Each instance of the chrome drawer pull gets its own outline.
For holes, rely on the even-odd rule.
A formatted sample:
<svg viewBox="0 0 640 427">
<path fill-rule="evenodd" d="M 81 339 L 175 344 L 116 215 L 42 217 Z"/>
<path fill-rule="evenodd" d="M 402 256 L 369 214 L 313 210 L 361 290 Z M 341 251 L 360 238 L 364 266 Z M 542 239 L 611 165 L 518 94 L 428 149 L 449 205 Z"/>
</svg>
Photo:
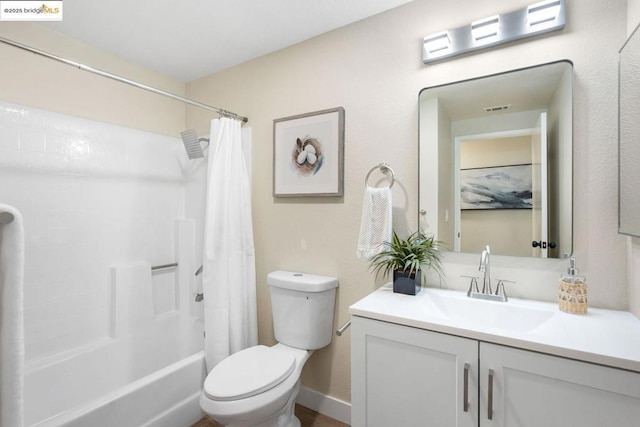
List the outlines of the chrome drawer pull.
<svg viewBox="0 0 640 427">
<path fill-rule="evenodd" d="M 469 363 L 465 363 L 464 368 L 464 379 L 463 402 L 463 406 L 464 412 L 468 412 L 470 404 L 469 405 L 468 396 L 468 379 L 470 366 Z"/>
<path fill-rule="evenodd" d="M 488 386 L 488 419 L 491 420 L 493 419 L 493 381 L 494 373 L 493 369 L 489 369 Z"/>
</svg>

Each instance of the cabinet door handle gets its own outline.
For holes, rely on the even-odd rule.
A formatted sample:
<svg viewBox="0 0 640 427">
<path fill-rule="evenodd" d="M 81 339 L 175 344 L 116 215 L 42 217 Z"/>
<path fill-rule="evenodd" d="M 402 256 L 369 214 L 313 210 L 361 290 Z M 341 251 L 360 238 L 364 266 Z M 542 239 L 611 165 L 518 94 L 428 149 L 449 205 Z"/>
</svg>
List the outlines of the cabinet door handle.
<svg viewBox="0 0 640 427">
<path fill-rule="evenodd" d="M 494 373 L 493 369 L 489 369 L 488 380 L 488 419 L 491 420 L 493 419 L 493 383 Z"/>
<path fill-rule="evenodd" d="M 470 367 L 469 363 L 465 363 L 464 368 L 464 375 L 463 380 L 464 384 L 463 393 L 463 406 L 464 412 L 468 412 L 469 408 L 468 394 L 469 388 L 468 380 Z"/>
</svg>

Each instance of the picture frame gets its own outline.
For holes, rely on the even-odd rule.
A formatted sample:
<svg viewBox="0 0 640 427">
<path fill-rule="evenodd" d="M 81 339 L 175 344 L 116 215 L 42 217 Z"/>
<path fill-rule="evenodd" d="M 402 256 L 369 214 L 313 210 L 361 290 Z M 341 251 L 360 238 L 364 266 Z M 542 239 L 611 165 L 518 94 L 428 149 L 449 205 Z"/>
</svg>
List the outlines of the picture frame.
<svg viewBox="0 0 640 427">
<path fill-rule="evenodd" d="M 465 210 L 508 209 L 532 209 L 533 188 L 532 177 L 532 164 L 512 165 L 464 169 L 460 169 L 460 209 Z"/>
<path fill-rule="evenodd" d="M 274 120 L 273 135 L 273 197 L 342 197 L 344 193 L 344 154 L 345 110 L 341 107 L 281 118 Z"/>
</svg>

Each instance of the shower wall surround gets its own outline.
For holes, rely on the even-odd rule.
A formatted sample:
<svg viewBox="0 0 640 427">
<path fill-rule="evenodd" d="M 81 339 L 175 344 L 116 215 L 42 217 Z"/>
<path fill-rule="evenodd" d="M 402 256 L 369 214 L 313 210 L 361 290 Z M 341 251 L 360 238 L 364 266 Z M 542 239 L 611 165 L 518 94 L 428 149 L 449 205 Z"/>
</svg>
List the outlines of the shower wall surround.
<svg viewBox="0 0 640 427">
<path fill-rule="evenodd" d="M 44 362 L 52 356 L 70 353 L 109 339 L 112 319 L 111 292 L 111 266 L 137 262 L 147 262 L 153 265 L 176 261 L 175 219 L 184 217 L 184 153 L 179 139 L 87 120 L 0 101 L 0 200 L 18 207 L 24 216 L 26 240 L 25 285 L 25 339 L 27 363 Z M 176 305 L 175 271 L 153 275 L 154 306 L 168 312 Z"/>
</svg>

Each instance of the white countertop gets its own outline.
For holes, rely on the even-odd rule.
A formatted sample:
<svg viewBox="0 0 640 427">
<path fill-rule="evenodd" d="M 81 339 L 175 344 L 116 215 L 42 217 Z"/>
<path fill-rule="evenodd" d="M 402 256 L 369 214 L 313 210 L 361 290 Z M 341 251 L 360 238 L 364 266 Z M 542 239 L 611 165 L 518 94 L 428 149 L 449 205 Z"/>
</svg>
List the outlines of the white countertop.
<svg viewBox="0 0 640 427">
<path fill-rule="evenodd" d="M 387 284 L 351 306 L 348 312 L 352 315 L 494 343 L 640 372 L 640 320 L 628 312 L 593 308 L 589 307 L 587 315 L 570 314 L 560 311 L 557 304 L 512 298 L 507 302 L 498 302 L 469 299 L 464 292 L 429 288 L 423 289 L 418 295 L 414 296 L 393 293 L 391 284 Z"/>
</svg>

